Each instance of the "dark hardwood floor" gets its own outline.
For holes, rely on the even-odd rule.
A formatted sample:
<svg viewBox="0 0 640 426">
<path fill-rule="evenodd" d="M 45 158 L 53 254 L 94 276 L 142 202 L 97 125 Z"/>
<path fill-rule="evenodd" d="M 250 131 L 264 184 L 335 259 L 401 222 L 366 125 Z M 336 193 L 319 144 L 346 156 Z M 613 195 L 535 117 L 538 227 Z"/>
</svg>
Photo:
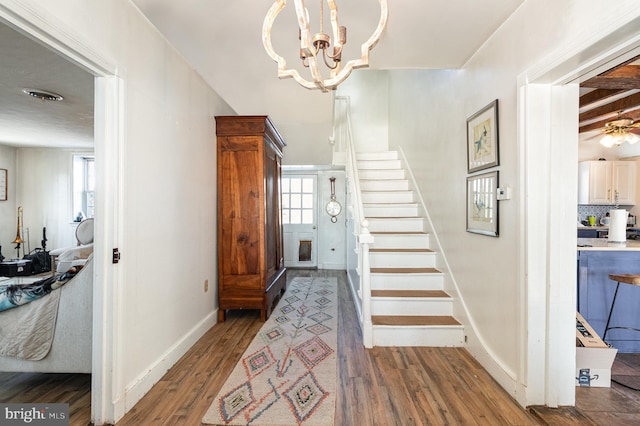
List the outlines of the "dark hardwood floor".
<svg viewBox="0 0 640 426">
<path fill-rule="evenodd" d="M 538 424 L 561 425 L 640 425 L 640 393 L 614 383 L 611 388 L 577 388 L 577 407 L 554 409 L 534 407 L 524 411 L 463 348 L 395 348 L 377 347 L 367 351 L 361 346 L 362 339 L 344 271 L 289 270 L 288 279 L 298 276 L 336 276 L 340 289 L 339 331 L 339 392 L 337 397 L 335 425 L 534 425 Z M 242 354 L 261 326 L 258 311 L 229 311 L 226 322 L 213 326 L 188 352 L 117 425 L 197 425 Z M 0 373 L 0 402 L 65 402 L 70 404 L 71 426 L 90 424 L 90 376 L 67 374 Z M 629 384 L 640 384 L 640 356 L 619 356 L 614 365 L 613 375 Z"/>
</svg>

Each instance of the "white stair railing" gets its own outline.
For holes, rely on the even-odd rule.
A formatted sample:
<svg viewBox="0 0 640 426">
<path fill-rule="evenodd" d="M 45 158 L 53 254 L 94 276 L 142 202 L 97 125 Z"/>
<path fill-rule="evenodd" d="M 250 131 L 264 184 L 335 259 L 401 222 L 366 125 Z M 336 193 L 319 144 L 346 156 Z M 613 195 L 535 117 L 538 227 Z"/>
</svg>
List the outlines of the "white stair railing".
<svg viewBox="0 0 640 426">
<path fill-rule="evenodd" d="M 347 185 L 348 209 L 351 216 L 350 230 L 354 239 L 353 250 L 357 258 L 357 296 L 358 300 L 354 300 L 360 313 L 360 320 L 363 336 L 363 345 L 370 349 L 373 345 L 373 328 L 371 316 L 371 291 L 369 251 L 369 246 L 373 243 L 374 239 L 368 228 L 368 222 L 365 218 L 358 173 L 356 153 L 353 141 L 350 113 L 350 102 L 348 97 L 334 96 L 334 135 L 333 139 L 334 147 L 334 163 L 341 163 L 345 165 Z M 351 282 L 352 290 L 355 283 Z"/>
</svg>

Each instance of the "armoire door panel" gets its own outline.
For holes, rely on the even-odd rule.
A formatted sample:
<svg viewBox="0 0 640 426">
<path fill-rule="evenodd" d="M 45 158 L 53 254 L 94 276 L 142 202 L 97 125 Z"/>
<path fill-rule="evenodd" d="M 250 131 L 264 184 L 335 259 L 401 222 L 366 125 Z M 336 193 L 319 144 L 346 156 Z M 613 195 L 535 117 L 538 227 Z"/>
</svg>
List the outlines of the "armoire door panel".
<svg viewBox="0 0 640 426">
<path fill-rule="evenodd" d="M 222 273 L 225 275 L 234 275 L 259 274 L 261 266 L 260 263 L 260 223 L 258 219 L 254 218 L 245 219 L 244 218 L 226 220 L 222 230 L 221 237 L 227 242 L 223 247 L 220 254 L 224 260 Z"/>
<path fill-rule="evenodd" d="M 260 198 L 262 179 L 259 175 L 259 170 L 256 166 L 257 160 L 257 154 L 254 152 L 230 152 L 228 153 L 223 153 L 220 160 L 222 169 L 221 177 L 226 183 L 226 190 L 221 194 L 222 198 L 221 203 L 223 208 L 221 212 L 223 219 L 229 218 L 248 217 L 259 217 L 261 207 Z"/>
</svg>

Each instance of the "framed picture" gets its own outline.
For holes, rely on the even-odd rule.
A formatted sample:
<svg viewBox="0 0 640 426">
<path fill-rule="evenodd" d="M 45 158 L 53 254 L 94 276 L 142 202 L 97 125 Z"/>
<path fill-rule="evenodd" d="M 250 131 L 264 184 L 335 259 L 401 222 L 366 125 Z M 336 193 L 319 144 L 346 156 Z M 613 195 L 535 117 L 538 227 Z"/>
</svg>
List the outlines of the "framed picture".
<svg viewBox="0 0 640 426">
<path fill-rule="evenodd" d="M 499 139 L 498 116 L 498 101 L 497 99 L 467 119 L 467 146 L 468 168 L 469 173 L 474 172 L 499 165 Z"/>
<path fill-rule="evenodd" d="M 498 203 L 497 196 L 499 171 L 485 173 L 467 177 L 467 232 L 476 233 L 496 237 L 499 235 L 498 230 L 499 219 L 498 214 Z"/>
<path fill-rule="evenodd" d="M 8 169 L 0 169 L 0 201 L 6 201 L 7 199 L 8 176 L 7 170 Z"/>
</svg>

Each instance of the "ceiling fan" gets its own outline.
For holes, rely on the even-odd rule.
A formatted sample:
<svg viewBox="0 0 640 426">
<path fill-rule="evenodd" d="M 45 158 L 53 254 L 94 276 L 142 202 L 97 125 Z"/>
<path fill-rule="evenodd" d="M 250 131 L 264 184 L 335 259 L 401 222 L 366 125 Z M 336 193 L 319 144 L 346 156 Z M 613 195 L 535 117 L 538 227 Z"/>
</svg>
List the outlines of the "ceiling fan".
<svg viewBox="0 0 640 426">
<path fill-rule="evenodd" d="M 602 131 L 604 135 L 600 141 L 601 144 L 606 147 L 618 146 L 624 143 L 634 144 L 640 141 L 640 136 L 635 133 L 640 133 L 640 122 L 635 123 L 633 119 L 619 116 L 622 113 L 618 113 L 618 117 L 614 120 L 606 122 L 605 126 Z"/>
</svg>

